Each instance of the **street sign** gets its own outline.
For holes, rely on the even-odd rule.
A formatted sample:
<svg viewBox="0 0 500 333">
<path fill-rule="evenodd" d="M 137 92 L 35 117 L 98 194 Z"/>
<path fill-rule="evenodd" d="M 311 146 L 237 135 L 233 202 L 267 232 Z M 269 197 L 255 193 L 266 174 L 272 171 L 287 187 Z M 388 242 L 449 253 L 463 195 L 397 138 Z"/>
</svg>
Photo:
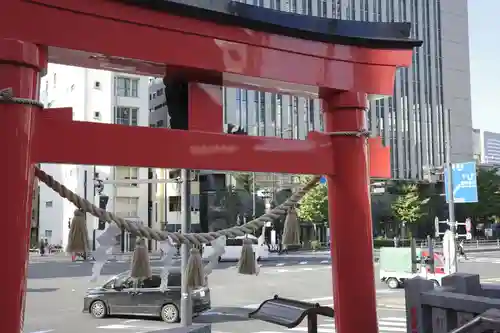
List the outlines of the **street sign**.
<svg viewBox="0 0 500 333">
<path fill-rule="evenodd" d="M 452 176 L 453 198 L 455 203 L 471 203 L 478 202 L 477 183 L 476 162 L 467 162 L 463 163 L 454 163 L 452 166 Z M 448 170 L 445 170 L 445 177 L 446 199 L 447 203 L 449 200 L 448 184 L 449 178 L 449 174 Z"/>
<path fill-rule="evenodd" d="M 321 183 L 319 184 L 326 184 L 327 181 L 325 176 L 323 176 L 321 177 L 319 182 Z"/>
</svg>

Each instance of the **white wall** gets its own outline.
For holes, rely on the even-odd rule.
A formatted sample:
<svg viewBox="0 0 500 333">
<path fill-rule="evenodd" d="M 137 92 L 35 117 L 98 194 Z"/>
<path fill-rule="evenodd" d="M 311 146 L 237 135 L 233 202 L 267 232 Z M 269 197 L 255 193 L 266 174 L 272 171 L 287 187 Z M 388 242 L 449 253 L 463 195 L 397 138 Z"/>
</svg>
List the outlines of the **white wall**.
<svg viewBox="0 0 500 333">
<path fill-rule="evenodd" d="M 149 107 L 148 78 L 135 75 L 113 73 L 108 71 L 87 69 L 53 64 L 49 64 L 48 73 L 41 81 L 41 98 L 47 107 L 73 107 L 73 120 L 109 123 L 114 123 L 114 105 L 139 108 L 138 117 L 138 126 L 149 126 Z M 48 241 L 54 244 L 66 245 L 68 232 L 68 220 L 72 218 L 75 207 L 66 200 L 61 198 L 43 184 L 40 190 L 40 238 L 45 238 L 45 230 L 52 230 L 52 235 Z M 94 197 L 94 170 L 98 173 L 100 179 L 114 179 L 115 168 L 110 166 L 95 166 L 43 164 L 41 167 L 63 184 L 78 194 L 83 197 L 85 193 L 84 185 L 85 173 L 87 173 L 87 199 L 98 206 L 98 195 Z M 130 197 L 138 197 L 138 218 L 147 224 L 148 212 L 148 184 L 141 184 L 136 188 L 106 185 L 103 192 L 110 197 L 107 209 L 113 213 L 115 206 L 115 196 Z M 138 97 L 123 97 L 115 96 L 114 89 L 114 82 L 118 76 L 139 79 Z M 90 238 L 98 223 L 97 219 L 87 214 L 87 226 Z M 147 169 L 141 167 L 138 176 L 141 180 L 147 178 Z"/>
</svg>

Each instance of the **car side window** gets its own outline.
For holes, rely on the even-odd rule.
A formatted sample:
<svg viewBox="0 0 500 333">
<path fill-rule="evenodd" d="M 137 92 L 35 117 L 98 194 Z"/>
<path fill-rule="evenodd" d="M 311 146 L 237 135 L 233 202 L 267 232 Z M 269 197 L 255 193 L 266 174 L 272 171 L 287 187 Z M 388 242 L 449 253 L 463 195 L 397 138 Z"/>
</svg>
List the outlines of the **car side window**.
<svg viewBox="0 0 500 333">
<path fill-rule="evenodd" d="M 168 287 L 180 287 L 181 285 L 181 275 L 179 274 L 174 274 L 170 273 L 168 277 Z"/>
<path fill-rule="evenodd" d="M 140 286 L 142 288 L 159 288 L 161 284 L 161 277 L 158 275 L 153 275 L 152 277 L 141 281 Z"/>
<path fill-rule="evenodd" d="M 129 278 L 131 278 L 127 275 L 120 275 L 122 276 L 118 276 L 113 282 L 113 285 L 116 287 L 121 287 L 125 288 L 124 283 L 126 283 Z"/>
<path fill-rule="evenodd" d="M 130 277 L 128 277 L 121 285 L 122 288 L 125 289 L 134 288 L 134 279 Z"/>
</svg>

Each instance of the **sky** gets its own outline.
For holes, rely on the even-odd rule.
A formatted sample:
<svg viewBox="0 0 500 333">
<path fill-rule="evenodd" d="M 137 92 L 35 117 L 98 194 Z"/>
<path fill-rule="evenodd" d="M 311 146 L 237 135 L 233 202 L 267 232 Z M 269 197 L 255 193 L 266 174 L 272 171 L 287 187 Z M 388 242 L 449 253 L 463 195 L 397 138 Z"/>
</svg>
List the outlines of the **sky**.
<svg viewBox="0 0 500 333">
<path fill-rule="evenodd" d="M 471 71 L 471 94 L 473 127 L 487 131 L 500 132 L 500 22 L 500 18 L 498 14 L 500 11 L 500 0 L 468 0 L 469 14 L 470 65 Z"/>
</svg>

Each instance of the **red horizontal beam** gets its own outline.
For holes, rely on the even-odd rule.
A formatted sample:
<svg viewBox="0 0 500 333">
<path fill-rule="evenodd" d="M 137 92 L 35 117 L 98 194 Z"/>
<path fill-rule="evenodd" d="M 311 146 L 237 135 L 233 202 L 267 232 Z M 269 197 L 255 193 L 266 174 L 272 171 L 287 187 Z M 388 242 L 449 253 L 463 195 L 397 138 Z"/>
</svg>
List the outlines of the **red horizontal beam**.
<svg viewBox="0 0 500 333">
<path fill-rule="evenodd" d="M 59 120 L 52 116 L 44 116 L 42 111 L 37 120 L 35 136 L 35 162 L 99 165 L 121 165 L 143 167 L 202 169 L 266 172 L 316 174 L 333 174 L 333 162 L 329 137 L 318 133 L 311 133 L 309 140 L 290 140 L 267 137 L 241 136 L 234 135 L 186 131 L 85 122 Z"/>
<path fill-rule="evenodd" d="M 315 86 L 328 89 L 361 91 L 371 94 L 392 95 L 395 69 L 394 63 L 405 64 L 411 61 L 412 50 L 403 52 L 391 50 L 373 52 L 368 49 L 309 42 L 295 39 L 293 44 L 304 53 L 298 53 L 287 49 L 291 39 L 287 37 L 260 33 L 261 38 L 252 45 L 239 41 L 243 33 L 249 34 L 247 29 L 224 28 L 211 22 L 226 39 L 200 35 L 204 31 L 212 29 L 196 29 L 197 34 L 173 30 L 171 25 L 185 26 L 186 19 L 148 11 L 158 25 L 161 20 L 170 22 L 168 27 L 130 22 L 125 19 L 137 11 L 143 18 L 146 12 L 132 6 L 112 4 L 108 1 L 93 1 L 79 10 L 95 11 L 94 15 L 79 13 L 24 1 L 4 0 L 0 25 L 0 37 L 7 37 L 43 45 L 55 46 L 49 48 L 49 61 L 57 63 L 114 70 L 116 60 L 120 63 L 120 69 L 145 75 L 154 71 L 162 71 L 158 75 L 164 75 L 165 65 L 184 67 L 216 73 L 236 74 L 240 81 L 229 80 L 234 84 L 249 84 L 243 81 L 243 77 L 256 77 L 268 79 L 268 87 L 288 89 L 290 85 L 280 86 L 279 81 L 299 85 Z M 121 16 L 122 20 L 108 18 L 112 14 Z M 172 45 L 182 45 L 190 47 L 178 47 L 172 53 Z M 57 1 L 49 4 L 62 6 L 63 2 Z M 84 52 L 68 52 L 61 49 L 70 49 Z M 102 58 L 102 55 L 115 56 L 111 59 Z M 199 22 L 197 26 L 208 26 L 207 23 Z M 273 40 L 273 48 L 269 45 L 268 40 Z M 128 42 L 133 40 L 133 48 Z M 305 52 L 310 49 L 318 52 Z M 237 35 L 232 37 L 231 30 Z M 320 52 L 325 58 L 318 57 Z"/>
</svg>

